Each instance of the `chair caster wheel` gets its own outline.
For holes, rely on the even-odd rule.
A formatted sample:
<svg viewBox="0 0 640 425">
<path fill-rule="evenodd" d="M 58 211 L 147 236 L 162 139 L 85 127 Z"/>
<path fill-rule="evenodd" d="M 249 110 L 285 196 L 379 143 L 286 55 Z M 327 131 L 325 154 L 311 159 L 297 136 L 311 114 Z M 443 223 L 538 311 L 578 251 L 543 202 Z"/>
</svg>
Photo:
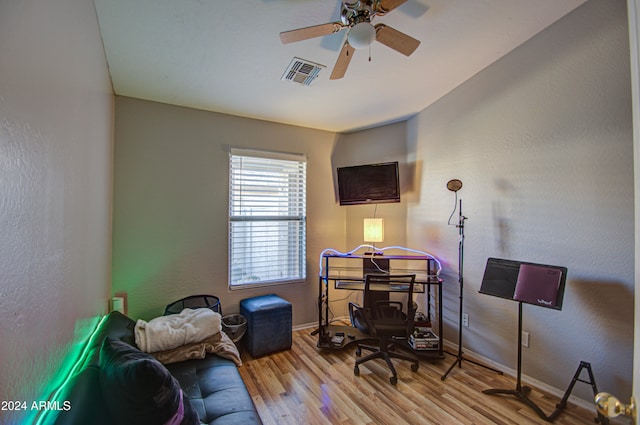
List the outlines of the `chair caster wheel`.
<svg viewBox="0 0 640 425">
<path fill-rule="evenodd" d="M 419 363 L 415 363 L 411 365 L 411 369 L 414 373 L 415 372 L 419 369 Z"/>
<path fill-rule="evenodd" d="M 361 348 L 359 347 L 358 347 L 355 352 L 356 356 L 359 357 L 361 356 L 362 352 Z"/>
<path fill-rule="evenodd" d="M 397 383 L 397 376 L 391 376 L 390 378 L 390 382 L 392 385 L 396 385 Z"/>
<path fill-rule="evenodd" d="M 359 367 L 356 365 L 354 368 L 354 374 L 355 376 L 359 376 Z"/>
</svg>

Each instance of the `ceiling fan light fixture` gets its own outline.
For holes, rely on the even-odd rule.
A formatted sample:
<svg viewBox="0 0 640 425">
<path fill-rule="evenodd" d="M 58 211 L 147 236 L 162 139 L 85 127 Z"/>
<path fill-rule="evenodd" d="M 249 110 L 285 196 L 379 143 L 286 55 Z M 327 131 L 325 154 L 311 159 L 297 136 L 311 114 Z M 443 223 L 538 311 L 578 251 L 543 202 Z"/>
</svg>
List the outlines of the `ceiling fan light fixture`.
<svg viewBox="0 0 640 425">
<path fill-rule="evenodd" d="M 376 31 L 373 25 L 369 22 L 360 22 L 352 27 L 349 32 L 347 38 L 348 42 L 353 48 L 357 49 L 368 48 L 372 44 L 375 39 L 376 35 Z"/>
</svg>

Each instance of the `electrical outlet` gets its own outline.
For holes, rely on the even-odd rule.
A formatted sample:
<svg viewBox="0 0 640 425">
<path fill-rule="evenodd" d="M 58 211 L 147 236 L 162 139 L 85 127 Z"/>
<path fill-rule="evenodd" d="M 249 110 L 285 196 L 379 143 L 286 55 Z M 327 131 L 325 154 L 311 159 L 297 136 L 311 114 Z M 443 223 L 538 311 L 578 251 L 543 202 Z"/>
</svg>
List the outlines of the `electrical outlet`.
<svg viewBox="0 0 640 425">
<path fill-rule="evenodd" d="M 462 322 L 463 326 L 468 327 L 469 327 L 469 315 L 465 313 L 462 316 Z"/>
<path fill-rule="evenodd" d="M 523 331 L 522 332 L 522 346 L 527 347 L 529 347 L 529 332 Z"/>
</svg>

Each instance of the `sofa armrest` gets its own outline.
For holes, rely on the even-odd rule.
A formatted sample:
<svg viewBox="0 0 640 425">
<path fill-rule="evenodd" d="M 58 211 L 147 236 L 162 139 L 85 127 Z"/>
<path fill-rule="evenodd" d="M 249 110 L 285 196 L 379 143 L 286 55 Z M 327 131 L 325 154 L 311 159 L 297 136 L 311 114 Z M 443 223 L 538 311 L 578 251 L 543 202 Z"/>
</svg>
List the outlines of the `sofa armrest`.
<svg viewBox="0 0 640 425">
<path fill-rule="evenodd" d="M 98 425 L 107 425 L 115 423 L 103 401 L 99 381 L 99 368 L 91 366 L 83 370 L 71 378 L 66 387 L 68 391 L 62 394 L 62 399 L 70 402 L 70 410 L 59 410 L 51 423 L 58 425 L 83 425 L 87 424 Z"/>
</svg>

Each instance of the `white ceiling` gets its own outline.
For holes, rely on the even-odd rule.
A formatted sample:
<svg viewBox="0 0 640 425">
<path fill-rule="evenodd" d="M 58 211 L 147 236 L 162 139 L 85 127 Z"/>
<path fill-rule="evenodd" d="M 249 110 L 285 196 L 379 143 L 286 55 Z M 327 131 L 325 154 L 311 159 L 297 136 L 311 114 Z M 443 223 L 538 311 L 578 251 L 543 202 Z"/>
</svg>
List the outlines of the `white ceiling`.
<svg viewBox="0 0 640 425">
<path fill-rule="evenodd" d="M 357 51 L 343 80 L 328 80 L 347 31 L 327 36 L 284 45 L 280 42 L 279 32 L 339 20 L 341 0 L 95 0 L 96 8 L 115 94 L 247 117 L 337 132 L 347 132 L 405 119 L 422 110 L 465 81 L 587 0 L 411 0 L 384 16 L 376 16 L 372 23 L 383 23 L 420 40 L 421 44 L 412 56 L 407 57 L 379 43 L 373 43 L 370 63 L 367 51 Z M 309 87 L 280 80 L 294 56 L 327 66 Z"/>
</svg>

